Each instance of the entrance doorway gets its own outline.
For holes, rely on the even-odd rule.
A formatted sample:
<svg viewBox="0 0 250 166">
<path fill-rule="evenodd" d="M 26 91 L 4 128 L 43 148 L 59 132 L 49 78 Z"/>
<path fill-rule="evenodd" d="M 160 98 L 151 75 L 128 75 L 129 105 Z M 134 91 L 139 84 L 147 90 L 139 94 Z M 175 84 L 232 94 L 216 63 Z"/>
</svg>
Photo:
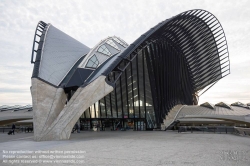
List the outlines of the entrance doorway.
<svg viewBox="0 0 250 166">
<path fill-rule="evenodd" d="M 102 131 L 123 131 L 127 130 L 142 131 L 146 130 L 146 121 L 145 119 L 137 118 L 125 118 L 127 119 L 121 118 L 95 118 L 97 119 L 89 118 L 80 118 L 80 129 L 83 130 L 93 130 L 93 128 L 98 126 L 101 132 Z"/>
</svg>

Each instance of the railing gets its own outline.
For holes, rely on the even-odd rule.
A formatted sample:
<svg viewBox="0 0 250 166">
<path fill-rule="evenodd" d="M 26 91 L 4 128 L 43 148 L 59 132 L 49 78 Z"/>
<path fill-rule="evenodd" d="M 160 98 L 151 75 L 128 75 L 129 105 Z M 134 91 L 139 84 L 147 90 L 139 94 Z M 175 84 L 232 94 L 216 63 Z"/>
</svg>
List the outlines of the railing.
<svg viewBox="0 0 250 166">
<path fill-rule="evenodd" d="M 33 132 L 33 127 L 17 127 L 15 130 L 16 133 L 26 132 L 24 133 L 29 132 Z M 10 127 L 0 127 L 0 133 L 9 133 L 7 132 L 12 131 L 12 128 Z"/>
<path fill-rule="evenodd" d="M 226 126 L 210 126 L 212 127 L 208 126 L 179 126 L 178 130 L 178 134 L 180 132 L 189 132 L 194 133 L 194 132 L 198 133 L 203 132 L 203 133 L 207 132 L 220 133 L 226 133 L 237 134 L 237 132 L 235 128 L 236 127 Z"/>
<path fill-rule="evenodd" d="M 239 135 L 246 136 L 250 136 L 250 128 L 246 128 L 237 127 L 233 128 L 235 129 L 235 133 Z"/>
</svg>

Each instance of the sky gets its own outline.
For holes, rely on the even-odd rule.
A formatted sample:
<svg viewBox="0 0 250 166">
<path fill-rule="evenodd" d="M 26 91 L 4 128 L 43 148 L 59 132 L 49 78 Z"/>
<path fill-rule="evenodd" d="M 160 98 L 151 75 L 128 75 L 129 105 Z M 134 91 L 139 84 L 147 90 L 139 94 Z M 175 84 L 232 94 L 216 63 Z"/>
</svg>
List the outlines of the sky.
<svg viewBox="0 0 250 166">
<path fill-rule="evenodd" d="M 115 35 L 120 37 L 128 43 L 131 43 L 152 27 L 164 20 L 185 11 L 192 9 L 203 9 L 208 11 L 215 15 L 220 22 L 225 32 L 228 44 L 230 61 L 231 74 L 222 79 L 199 98 L 199 104 L 208 101 L 214 104 L 223 101 L 230 104 L 237 101 L 245 103 L 250 103 L 250 8 L 250 0 L 244 0 L 239 1 L 231 0 L 132 0 L 127 0 L 123 1 L 113 0 L 29 0 L 0 0 L 0 105 L 21 105 L 32 104 L 30 89 L 33 66 L 30 62 L 34 34 L 37 23 L 41 20 L 54 26 L 91 48 L 104 38 Z"/>
</svg>

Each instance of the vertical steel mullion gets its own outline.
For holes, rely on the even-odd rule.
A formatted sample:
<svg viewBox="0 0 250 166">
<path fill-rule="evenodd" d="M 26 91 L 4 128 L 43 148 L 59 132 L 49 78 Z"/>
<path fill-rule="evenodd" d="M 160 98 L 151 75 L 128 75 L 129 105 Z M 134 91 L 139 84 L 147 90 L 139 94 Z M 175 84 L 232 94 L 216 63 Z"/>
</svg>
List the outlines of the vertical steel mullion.
<svg viewBox="0 0 250 166">
<path fill-rule="evenodd" d="M 143 87 L 144 99 L 143 103 L 144 107 L 144 111 L 146 122 L 146 129 L 147 127 L 147 115 L 146 112 L 147 114 L 146 109 L 146 94 L 145 81 L 146 81 L 145 78 L 145 62 L 144 57 L 145 59 L 144 55 L 145 51 L 144 49 L 142 53 L 142 58 L 143 72 Z"/>
<path fill-rule="evenodd" d="M 163 50 L 163 42 L 162 40 L 158 40 L 159 46 L 158 52 L 159 56 L 159 59 L 161 63 L 160 68 L 160 84 L 161 88 L 160 92 L 161 90 L 160 96 L 161 96 L 162 114 L 162 118 L 164 114 L 165 116 L 165 110 L 164 95 L 164 81 L 163 83 L 164 79 L 164 63 L 163 59 L 164 61 Z"/>
<path fill-rule="evenodd" d="M 164 101 L 168 101 L 167 100 L 167 58 L 168 54 L 167 49 L 167 44 L 165 43 L 167 43 L 164 39 L 164 44 L 163 42 L 164 48 L 163 46 L 164 50 L 163 48 L 164 56 L 163 62 L 164 64 L 164 72 L 163 70 L 164 76 L 164 92 L 163 90 L 164 96 Z M 166 115 L 167 113 L 167 104 L 168 103 L 164 102 L 165 103 L 164 106 L 166 110 Z"/>
<path fill-rule="evenodd" d="M 90 120 L 90 128 L 92 128 L 92 120 L 90 111 L 90 107 L 89 106 L 89 110 Z"/>
<path fill-rule="evenodd" d="M 138 102 L 139 114 L 139 118 L 141 118 L 140 102 L 140 92 L 139 79 L 139 74 L 138 61 L 138 55 L 139 57 L 138 53 L 136 57 L 136 61 L 137 75 L 137 84 L 138 98 Z"/>
<path fill-rule="evenodd" d="M 107 103 L 106 100 L 106 96 L 104 97 L 105 109 L 105 115 L 107 119 L 107 105 L 106 107 Z"/>
<path fill-rule="evenodd" d="M 131 80 L 132 92 L 132 100 L 133 114 L 134 118 L 135 118 L 135 114 L 134 101 L 134 94 L 133 81 L 133 73 L 132 60 L 130 66 L 131 74 L 131 78 L 130 76 Z M 131 59 L 131 54 L 130 57 Z"/>
<path fill-rule="evenodd" d="M 152 44 L 149 44 L 145 50 L 145 58 L 147 66 L 149 81 L 151 93 L 153 105 L 155 117 L 156 123 L 158 120 L 158 113 L 157 109 L 158 111 L 157 99 L 157 95 L 155 90 L 154 88 L 155 86 L 154 75 L 155 77 L 154 72 L 153 64 L 151 63 L 152 59 L 150 45 Z"/>
<path fill-rule="evenodd" d="M 111 117 L 113 118 L 112 105 L 112 98 L 111 93 L 109 94 L 110 100 L 110 105 Z"/>
<path fill-rule="evenodd" d="M 101 100 L 98 101 L 99 105 L 100 114 L 100 118 L 102 118 L 101 106 L 100 101 Z"/>
<path fill-rule="evenodd" d="M 89 117 L 92 118 L 91 115 L 90 106 L 89 109 Z"/>
<path fill-rule="evenodd" d="M 161 61 L 162 65 L 161 72 L 161 78 L 162 76 L 161 82 L 162 86 L 161 84 L 162 88 L 162 97 L 161 101 L 162 100 L 163 111 L 164 119 L 167 112 L 165 101 L 165 92 L 164 94 L 165 86 L 165 66 L 164 59 L 165 61 L 164 46 L 164 41 L 162 41 L 160 46 L 161 46 L 160 52 L 161 54 Z"/>
<path fill-rule="evenodd" d="M 115 104 L 117 117 L 118 119 L 118 111 L 117 98 L 117 89 L 115 85 Z M 116 80 L 115 73 L 114 75 L 114 80 Z M 112 121 L 112 126 L 113 124 L 113 119 Z"/>
<path fill-rule="evenodd" d="M 123 105 L 123 101 L 122 88 L 122 84 L 121 77 L 119 77 L 120 85 L 121 101 L 121 105 L 122 113 L 122 118 L 124 118 L 124 114 Z"/>
<path fill-rule="evenodd" d="M 158 78 L 157 80 L 158 73 L 157 75 L 158 71 L 158 67 L 155 66 L 159 64 L 156 64 L 156 59 L 155 55 L 156 57 L 155 50 L 155 43 L 151 43 L 150 46 L 150 55 L 152 60 L 152 64 L 151 68 L 154 75 L 154 79 L 153 81 L 155 85 L 154 89 L 155 93 L 155 96 L 152 98 L 156 98 L 155 99 L 154 107 L 156 108 L 155 111 L 155 112 L 157 115 L 156 117 L 157 125 L 159 125 L 161 112 L 160 110 L 159 97 L 159 91 L 157 91 L 158 83 Z M 152 91 L 151 92 L 152 94 Z"/>
<path fill-rule="evenodd" d="M 128 93 L 128 89 L 127 78 L 128 80 L 127 75 L 127 68 L 125 71 L 125 78 L 126 92 L 126 99 L 127 105 L 126 109 L 127 107 L 128 118 L 130 118 L 129 111 L 129 106 Z"/>
<path fill-rule="evenodd" d="M 155 90 L 157 91 L 157 96 L 158 106 L 159 122 L 162 114 L 161 99 L 160 90 L 159 86 L 160 88 L 160 75 L 159 75 L 160 73 L 159 72 L 160 64 L 158 63 L 159 61 L 158 46 L 156 42 L 152 45 L 153 49 L 153 54 L 152 54 L 154 57 L 154 62 L 153 62 L 155 70 L 156 70 L 155 75 L 156 75 L 155 79 L 156 85 L 157 85 Z"/>
<path fill-rule="evenodd" d="M 117 88 L 115 88 L 116 100 L 116 113 L 118 119 L 118 111 L 117 98 Z"/>
<path fill-rule="evenodd" d="M 94 109 L 95 119 L 96 117 L 96 110 L 95 103 L 92 105 L 94 105 Z"/>
</svg>

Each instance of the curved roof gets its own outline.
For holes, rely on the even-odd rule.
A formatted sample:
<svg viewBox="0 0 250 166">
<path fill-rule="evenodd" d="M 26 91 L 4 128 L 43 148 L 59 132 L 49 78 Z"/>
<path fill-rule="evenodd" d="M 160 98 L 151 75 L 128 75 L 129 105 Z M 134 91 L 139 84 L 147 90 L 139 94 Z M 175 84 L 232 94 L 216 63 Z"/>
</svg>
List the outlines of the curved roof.
<svg viewBox="0 0 250 166">
<path fill-rule="evenodd" d="M 184 12 L 176 16 L 166 20 L 158 24 L 142 35 L 125 49 L 122 53 L 116 55 L 109 59 L 95 71 L 91 75 L 85 82 L 87 84 L 89 83 L 101 75 L 108 75 L 113 73 L 111 72 L 120 72 L 124 71 L 124 67 L 120 67 L 122 63 L 130 62 L 136 56 L 137 52 L 148 44 L 157 40 L 163 40 L 168 42 L 174 46 L 185 58 L 186 63 L 189 67 L 190 77 L 194 91 L 199 91 L 213 84 L 230 73 L 230 69 L 228 53 L 227 44 L 224 32 L 219 22 L 215 17 L 215 16 L 208 12 L 203 10 L 189 10 L 191 11 Z"/>
<path fill-rule="evenodd" d="M 107 38 L 99 43 L 91 50 L 87 47 L 49 24 L 40 21 L 39 27 L 43 27 L 41 37 L 39 42 L 34 39 L 34 43 L 40 43 L 38 46 L 34 68 L 33 77 L 38 77 L 50 83 L 55 86 L 85 86 L 101 75 L 108 76 L 115 72 L 122 73 L 125 69 L 123 64 L 131 62 L 135 55 L 147 45 L 156 41 L 166 42 L 174 47 L 178 52 L 178 54 L 182 54 L 189 69 L 190 81 L 194 90 L 198 92 L 213 85 L 213 84 L 230 73 L 230 68 L 226 38 L 222 27 L 216 17 L 212 14 L 203 10 L 198 9 L 196 10 L 190 10 L 179 14 L 171 18 L 161 22 L 143 34 L 129 46 L 121 39 L 115 36 Z M 74 81 L 70 83 L 70 79 L 75 79 L 77 78 L 82 80 L 79 82 Z M 39 32 L 36 30 L 35 36 Z"/>
<path fill-rule="evenodd" d="M 213 118 L 215 121 L 213 122 L 216 122 L 216 119 L 228 121 L 236 121 L 244 123 L 250 123 L 249 115 L 250 115 L 249 109 L 248 109 L 241 107 L 235 106 L 231 106 L 234 111 L 232 111 L 229 109 L 224 107 L 216 106 L 214 110 L 211 109 L 206 107 L 200 106 L 184 106 L 177 115 L 176 120 L 187 119 L 189 119 L 189 121 L 201 121 L 210 119 L 210 121 L 213 121 Z"/>
<path fill-rule="evenodd" d="M 39 22 L 36 30 L 35 35 L 32 53 L 32 62 L 35 63 L 32 77 L 39 78 L 55 86 L 59 86 L 59 85 L 77 61 L 82 57 L 88 53 L 90 49 L 86 46 L 68 35 L 58 29 L 51 24 L 47 24 L 43 22 Z M 35 62 L 33 62 L 33 57 L 35 51 L 36 53 Z M 34 45 L 37 44 L 36 49 Z M 43 27 L 39 29 L 39 27 Z"/>
<path fill-rule="evenodd" d="M 11 106 L 4 105 L 6 106 L 0 106 L 1 109 L 0 114 L 0 125 L 8 124 L 11 123 L 16 122 L 22 120 L 32 119 L 33 117 L 33 111 L 32 105 L 20 106 L 21 105 Z"/>
<path fill-rule="evenodd" d="M 2 112 L 3 111 L 7 111 L 12 110 L 12 111 L 27 110 L 32 110 L 32 105 L 27 105 L 23 106 L 17 105 L 12 106 L 4 105 L 2 106 L 0 106 L 0 111 Z"/>
<path fill-rule="evenodd" d="M 112 36 L 100 41 L 96 46 L 92 48 L 88 54 L 82 59 L 80 59 L 77 63 L 71 70 L 67 76 L 62 82 L 61 84 L 65 89 L 65 90 L 81 86 L 85 83 L 87 78 L 88 78 L 92 75 L 93 71 L 98 70 L 98 68 L 104 64 L 110 59 L 114 58 L 113 57 L 118 55 L 125 50 L 127 46 L 128 46 L 126 42 L 120 38 L 115 36 Z"/>
<path fill-rule="evenodd" d="M 85 68 L 89 68 L 94 70 L 97 68 L 104 62 L 112 56 L 113 56 L 123 51 L 128 46 L 127 43 L 118 37 L 114 36 L 110 37 L 108 37 L 105 39 L 100 41 L 96 46 L 92 48 L 88 54 L 86 56 L 78 67 Z M 87 65 L 91 63 L 91 59 L 94 55 L 95 56 L 97 60 L 98 64 L 93 66 Z"/>
</svg>

